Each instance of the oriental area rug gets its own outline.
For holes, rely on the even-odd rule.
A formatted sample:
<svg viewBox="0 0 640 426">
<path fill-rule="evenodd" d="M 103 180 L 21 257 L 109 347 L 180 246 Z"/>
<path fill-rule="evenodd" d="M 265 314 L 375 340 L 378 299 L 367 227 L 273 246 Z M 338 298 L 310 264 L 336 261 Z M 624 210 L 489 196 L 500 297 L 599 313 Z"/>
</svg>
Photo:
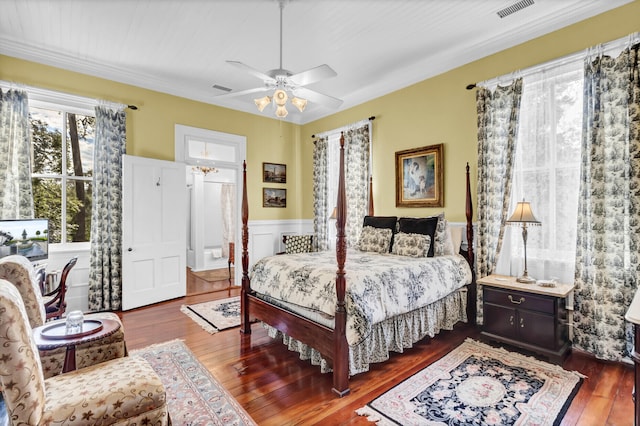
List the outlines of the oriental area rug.
<svg viewBox="0 0 640 426">
<path fill-rule="evenodd" d="M 138 356 L 147 360 L 161 379 L 167 395 L 167 402 L 171 419 L 173 425 L 196 425 L 200 426 L 211 425 L 256 425 L 253 420 L 227 390 L 222 387 L 181 340 L 174 340 L 130 352 L 130 356 Z"/>
<path fill-rule="evenodd" d="M 439 360 L 396 386 L 357 411 L 359 415 L 368 416 L 369 421 L 376 422 L 379 426 L 396 425 L 549 425 L 559 424 L 585 377 L 579 373 L 566 371 L 559 366 L 540 361 L 534 358 L 487 345 L 467 338 L 462 344 Z"/>
<path fill-rule="evenodd" d="M 240 296 L 233 297 L 190 305 L 182 305 L 181 311 L 192 319 L 208 332 L 212 334 L 225 329 L 236 327 L 240 325 Z"/>
</svg>

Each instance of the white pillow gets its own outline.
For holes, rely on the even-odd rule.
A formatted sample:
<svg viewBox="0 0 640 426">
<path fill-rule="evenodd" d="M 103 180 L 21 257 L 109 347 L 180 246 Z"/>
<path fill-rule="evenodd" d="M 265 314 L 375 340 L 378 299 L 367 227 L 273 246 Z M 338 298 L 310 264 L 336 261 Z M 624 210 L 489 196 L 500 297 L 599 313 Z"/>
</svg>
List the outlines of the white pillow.
<svg viewBox="0 0 640 426">
<path fill-rule="evenodd" d="M 449 230 L 450 238 L 452 243 L 453 253 L 457 255 L 460 251 L 461 246 L 463 237 L 463 232 L 467 229 L 463 226 L 449 226 Z"/>
</svg>

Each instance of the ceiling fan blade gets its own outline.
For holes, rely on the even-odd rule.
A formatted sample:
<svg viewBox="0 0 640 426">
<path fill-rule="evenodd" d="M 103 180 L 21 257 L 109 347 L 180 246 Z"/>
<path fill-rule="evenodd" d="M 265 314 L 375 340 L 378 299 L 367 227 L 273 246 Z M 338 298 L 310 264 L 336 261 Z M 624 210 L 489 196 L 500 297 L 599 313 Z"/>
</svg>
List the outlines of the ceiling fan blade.
<svg viewBox="0 0 640 426">
<path fill-rule="evenodd" d="M 250 94 L 254 93 L 263 92 L 270 90 L 269 88 L 265 87 L 259 87 L 261 88 L 246 89 L 246 90 L 227 92 L 229 93 L 223 93 L 219 95 L 216 95 L 217 98 L 228 98 L 241 96 Z"/>
<path fill-rule="evenodd" d="M 304 86 L 318 81 L 337 76 L 337 73 L 329 66 L 325 64 L 319 66 L 293 75 L 288 78 L 293 83 L 298 86 Z"/>
<path fill-rule="evenodd" d="M 338 108 L 343 102 L 342 100 L 326 95 L 310 89 L 302 87 L 299 87 L 293 92 L 295 96 L 303 98 L 313 103 L 315 103 L 332 108 Z"/>
<path fill-rule="evenodd" d="M 264 81 L 276 81 L 272 77 L 241 62 L 235 61 L 225 61 L 228 63 L 260 79 Z"/>
</svg>

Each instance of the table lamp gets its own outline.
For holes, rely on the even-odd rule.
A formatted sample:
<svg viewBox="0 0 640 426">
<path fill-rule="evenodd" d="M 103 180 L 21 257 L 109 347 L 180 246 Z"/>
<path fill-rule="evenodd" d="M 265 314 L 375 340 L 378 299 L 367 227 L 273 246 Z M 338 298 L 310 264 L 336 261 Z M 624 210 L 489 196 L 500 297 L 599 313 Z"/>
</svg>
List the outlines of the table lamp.
<svg viewBox="0 0 640 426">
<path fill-rule="evenodd" d="M 524 271 L 522 275 L 517 278 L 517 282 L 530 284 L 536 282 L 536 280 L 528 275 L 527 266 L 527 252 L 526 248 L 527 242 L 527 224 L 538 226 L 541 224 L 534 216 L 529 202 L 524 201 L 524 198 L 522 202 L 518 202 L 515 210 L 511 217 L 505 222 L 510 225 L 515 225 L 522 224 L 522 233 L 524 245 Z"/>
</svg>

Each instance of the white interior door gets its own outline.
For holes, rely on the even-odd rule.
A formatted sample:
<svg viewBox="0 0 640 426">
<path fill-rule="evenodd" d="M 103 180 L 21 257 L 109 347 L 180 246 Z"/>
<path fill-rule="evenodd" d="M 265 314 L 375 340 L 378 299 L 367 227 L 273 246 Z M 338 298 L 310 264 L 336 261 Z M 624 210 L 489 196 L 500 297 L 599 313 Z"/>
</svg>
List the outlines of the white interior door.
<svg viewBox="0 0 640 426">
<path fill-rule="evenodd" d="M 184 164 L 160 160 L 124 155 L 123 160 L 123 222 L 122 309 L 126 310 L 186 295 L 186 236 L 187 204 L 186 181 Z"/>
</svg>

